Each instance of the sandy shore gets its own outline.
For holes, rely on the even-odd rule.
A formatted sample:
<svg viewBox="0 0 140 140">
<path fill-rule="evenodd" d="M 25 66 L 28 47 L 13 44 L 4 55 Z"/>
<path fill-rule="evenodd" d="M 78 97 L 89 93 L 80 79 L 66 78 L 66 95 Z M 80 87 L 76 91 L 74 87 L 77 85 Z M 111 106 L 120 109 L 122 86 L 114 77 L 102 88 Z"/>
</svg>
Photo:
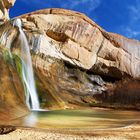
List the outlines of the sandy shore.
<svg viewBox="0 0 140 140">
<path fill-rule="evenodd" d="M 64 129 L 54 130 L 48 129 L 42 130 L 44 129 L 26 128 L 22 128 L 20 127 L 15 130 L 16 131 L 11 132 L 8 134 L 0 135 L 0 140 L 140 140 L 140 122 L 137 122 L 137 123 L 126 127 L 113 129 L 101 130 L 81 130 L 77 129 L 71 130 L 73 129 L 67 130 L 69 129 Z"/>
</svg>

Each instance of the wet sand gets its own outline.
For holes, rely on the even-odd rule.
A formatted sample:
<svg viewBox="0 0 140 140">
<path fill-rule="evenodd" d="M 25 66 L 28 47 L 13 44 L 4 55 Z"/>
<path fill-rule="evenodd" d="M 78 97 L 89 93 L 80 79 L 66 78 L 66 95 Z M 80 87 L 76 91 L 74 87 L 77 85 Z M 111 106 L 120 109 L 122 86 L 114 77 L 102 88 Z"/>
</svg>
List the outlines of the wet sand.
<svg viewBox="0 0 140 140">
<path fill-rule="evenodd" d="M 58 129 L 48 129 L 42 130 L 44 129 L 27 128 L 23 128 L 19 127 L 14 131 L 4 135 L 0 135 L 0 140 L 139 140 L 140 138 L 140 122 L 136 122 L 138 123 L 125 127 L 113 129 L 99 130 L 91 130 L 85 131 L 78 129 L 72 130 L 62 129 L 56 130 Z"/>
</svg>

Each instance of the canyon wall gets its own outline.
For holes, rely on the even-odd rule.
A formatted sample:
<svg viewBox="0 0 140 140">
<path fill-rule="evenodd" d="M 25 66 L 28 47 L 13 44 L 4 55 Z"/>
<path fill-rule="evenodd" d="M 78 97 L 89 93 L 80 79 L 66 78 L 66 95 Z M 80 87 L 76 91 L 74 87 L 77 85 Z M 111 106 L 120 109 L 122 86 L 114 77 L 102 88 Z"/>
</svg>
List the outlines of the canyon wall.
<svg viewBox="0 0 140 140">
<path fill-rule="evenodd" d="M 131 79 L 140 79 L 140 71 L 139 67 L 140 63 L 140 42 L 132 39 L 129 39 L 117 34 L 107 32 L 94 22 L 84 15 L 80 13 L 72 11 L 61 9 L 46 9 L 20 16 L 23 22 L 23 27 L 29 41 L 31 48 L 32 57 L 33 65 L 36 75 L 38 83 L 38 89 L 41 96 L 42 103 L 48 107 L 65 107 L 65 108 L 77 105 L 84 105 L 93 106 L 96 104 L 102 104 L 106 100 L 104 96 L 108 98 L 108 102 L 117 95 L 109 96 L 115 93 L 119 93 L 123 89 L 120 87 L 118 92 L 115 92 L 119 84 L 116 82 L 126 78 Z M 136 90 L 132 91 L 130 97 L 136 94 L 136 102 L 138 102 L 139 94 L 136 93 L 140 90 L 136 88 Z M 118 100 L 113 102 L 119 102 L 119 97 Z M 119 85 L 123 85 L 121 81 Z"/>
<path fill-rule="evenodd" d="M 33 65 L 38 93 L 42 108 L 50 109 L 84 107 L 100 106 L 109 107 L 115 106 L 138 109 L 140 107 L 139 100 L 140 97 L 139 92 L 139 81 L 135 81 L 140 78 L 140 42 L 132 39 L 129 39 L 117 34 L 107 32 L 94 22 L 83 14 L 69 10 L 59 9 L 46 9 L 37 11 L 17 17 L 22 19 L 23 29 L 27 37 L 31 52 Z M 0 29 L 0 36 L 2 36 L 7 27 L 12 31 L 8 34 L 4 45 L 1 47 L 3 51 L 11 40 L 10 52 L 11 51 L 13 55 L 18 55 L 20 50 L 18 46 L 17 37 L 18 33 L 17 29 L 12 27 L 12 20 L 3 24 Z M 11 99 L 13 107 L 19 102 L 22 101 L 24 107 L 25 105 L 25 96 L 23 92 L 23 86 L 19 78 L 18 82 L 21 86 L 17 89 L 16 93 L 20 94 L 21 99 L 15 96 L 15 91 L 9 90 L 11 95 L 14 95 L 14 99 Z M 12 67 L 14 72 L 18 75 L 18 71 Z M 3 108 L 5 108 L 4 100 L 2 101 Z M 24 108 L 26 110 L 22 105 L 19 105 L 20 108 Z M 125 90 L 126 85 L 130 85 Z M 10 82 L 10 84 L 14 84 L 14 82 Z M 134 80 L 127 80 L 132 78 Z M 1 55 L 3 58 L 3 53 Z M 15 59 L 14 63 L 16 63 Z"/>
</svg>

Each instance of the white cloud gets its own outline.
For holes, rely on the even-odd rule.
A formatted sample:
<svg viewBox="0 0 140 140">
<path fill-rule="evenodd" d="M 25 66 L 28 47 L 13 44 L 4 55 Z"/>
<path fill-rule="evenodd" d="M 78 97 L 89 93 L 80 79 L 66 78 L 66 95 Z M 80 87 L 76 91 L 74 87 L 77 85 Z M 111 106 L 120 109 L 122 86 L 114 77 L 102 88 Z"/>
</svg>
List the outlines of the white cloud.
<svg viewBox="0 0 140 140">
<path fill-rule="evenodd" d="M 140 1 L 138 0 L 135 1 L 137 2 L 133 5 L 128 6 L 129 14 L 131 18 L 131 19 L 135 20 L 139 20 L 140 18 Z"/>
<path fill-rule="evenodd" d="M 88 9 L 86 10 L 89 11 L 89 12 L 94 10 L 100 6 L 102 0 L 76 0 L 72 1 L 73 0 L 65 2 L 60 6 L 63 8 L 67 8 L 74 9 L 80 6 L 82 7 L 80 8 L 84 7 Z"/>
<path fill-rule="evenodd" d="M 135 0 L 133 5 L 130 5 L 126 8 L 128 8 L 129 18 L 127 25 L 122 26 L 121 29 L 121 33 L 130 38 L 140 38 L 140 23 L 139 25 L 140 21 L 140 2 L 139 0 Z"/>
<path fill-rule="evenodd" d="M 58 4 L 55 4 L 59 6 L 58 7 L 71 9 L 75 9 L 79 6 L 84 7 L 86 7 L 83 9 L 88 8 L 85 10 L 89 11 L 89 12 L 94 10 L 100 6 L 102 0 L 56 0 L 54 1 Z M 39 5 L 40 6 L 45 6 L 43 5 L 50 6 L 51 6 L 52 1 L 50 0 L 46 1 L 48 0 L 18 0 L 21 1 L 27 4 L 27 5 L 31 5 L 31 4 L 35 6 L 35 7 Z M 53 5 L 52 6 L 53 8 Z"/>
<path fill-rule="evenodd" d="M 121 28 L 121 32 L 126 36 L 129 38 L 137 38 L 135 37 L 140 36 L 140 31 L 132 29 L 132 27 L 131 26 L 127 26 L 127 27 L 122 26 Z"/>
</svg>

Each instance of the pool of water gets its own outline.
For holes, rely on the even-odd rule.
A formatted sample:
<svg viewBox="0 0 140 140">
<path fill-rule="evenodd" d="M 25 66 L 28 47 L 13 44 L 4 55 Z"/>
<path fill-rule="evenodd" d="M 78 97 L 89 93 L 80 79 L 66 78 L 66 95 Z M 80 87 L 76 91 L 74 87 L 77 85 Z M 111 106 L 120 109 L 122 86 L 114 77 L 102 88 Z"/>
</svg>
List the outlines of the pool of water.
<svg viewBox="0 0 140 140">
<path fill-rule="evenodd" d="M 94 109 L 92 110 L 68 110 L 48 111 L 33 111 L 28 115 L 21 119 L 20 126 L 32 127 L 39 128 L 47 129 L 48 128 L 58 129 L 63 128 L 73 129 L 77 128 L 82 129 L 98 129 L 117 128 L 127 126 L 132 124 L 139 120 L 140 112 L 126 111 L 109 110 L 99 109 Z"/>
</svg>

